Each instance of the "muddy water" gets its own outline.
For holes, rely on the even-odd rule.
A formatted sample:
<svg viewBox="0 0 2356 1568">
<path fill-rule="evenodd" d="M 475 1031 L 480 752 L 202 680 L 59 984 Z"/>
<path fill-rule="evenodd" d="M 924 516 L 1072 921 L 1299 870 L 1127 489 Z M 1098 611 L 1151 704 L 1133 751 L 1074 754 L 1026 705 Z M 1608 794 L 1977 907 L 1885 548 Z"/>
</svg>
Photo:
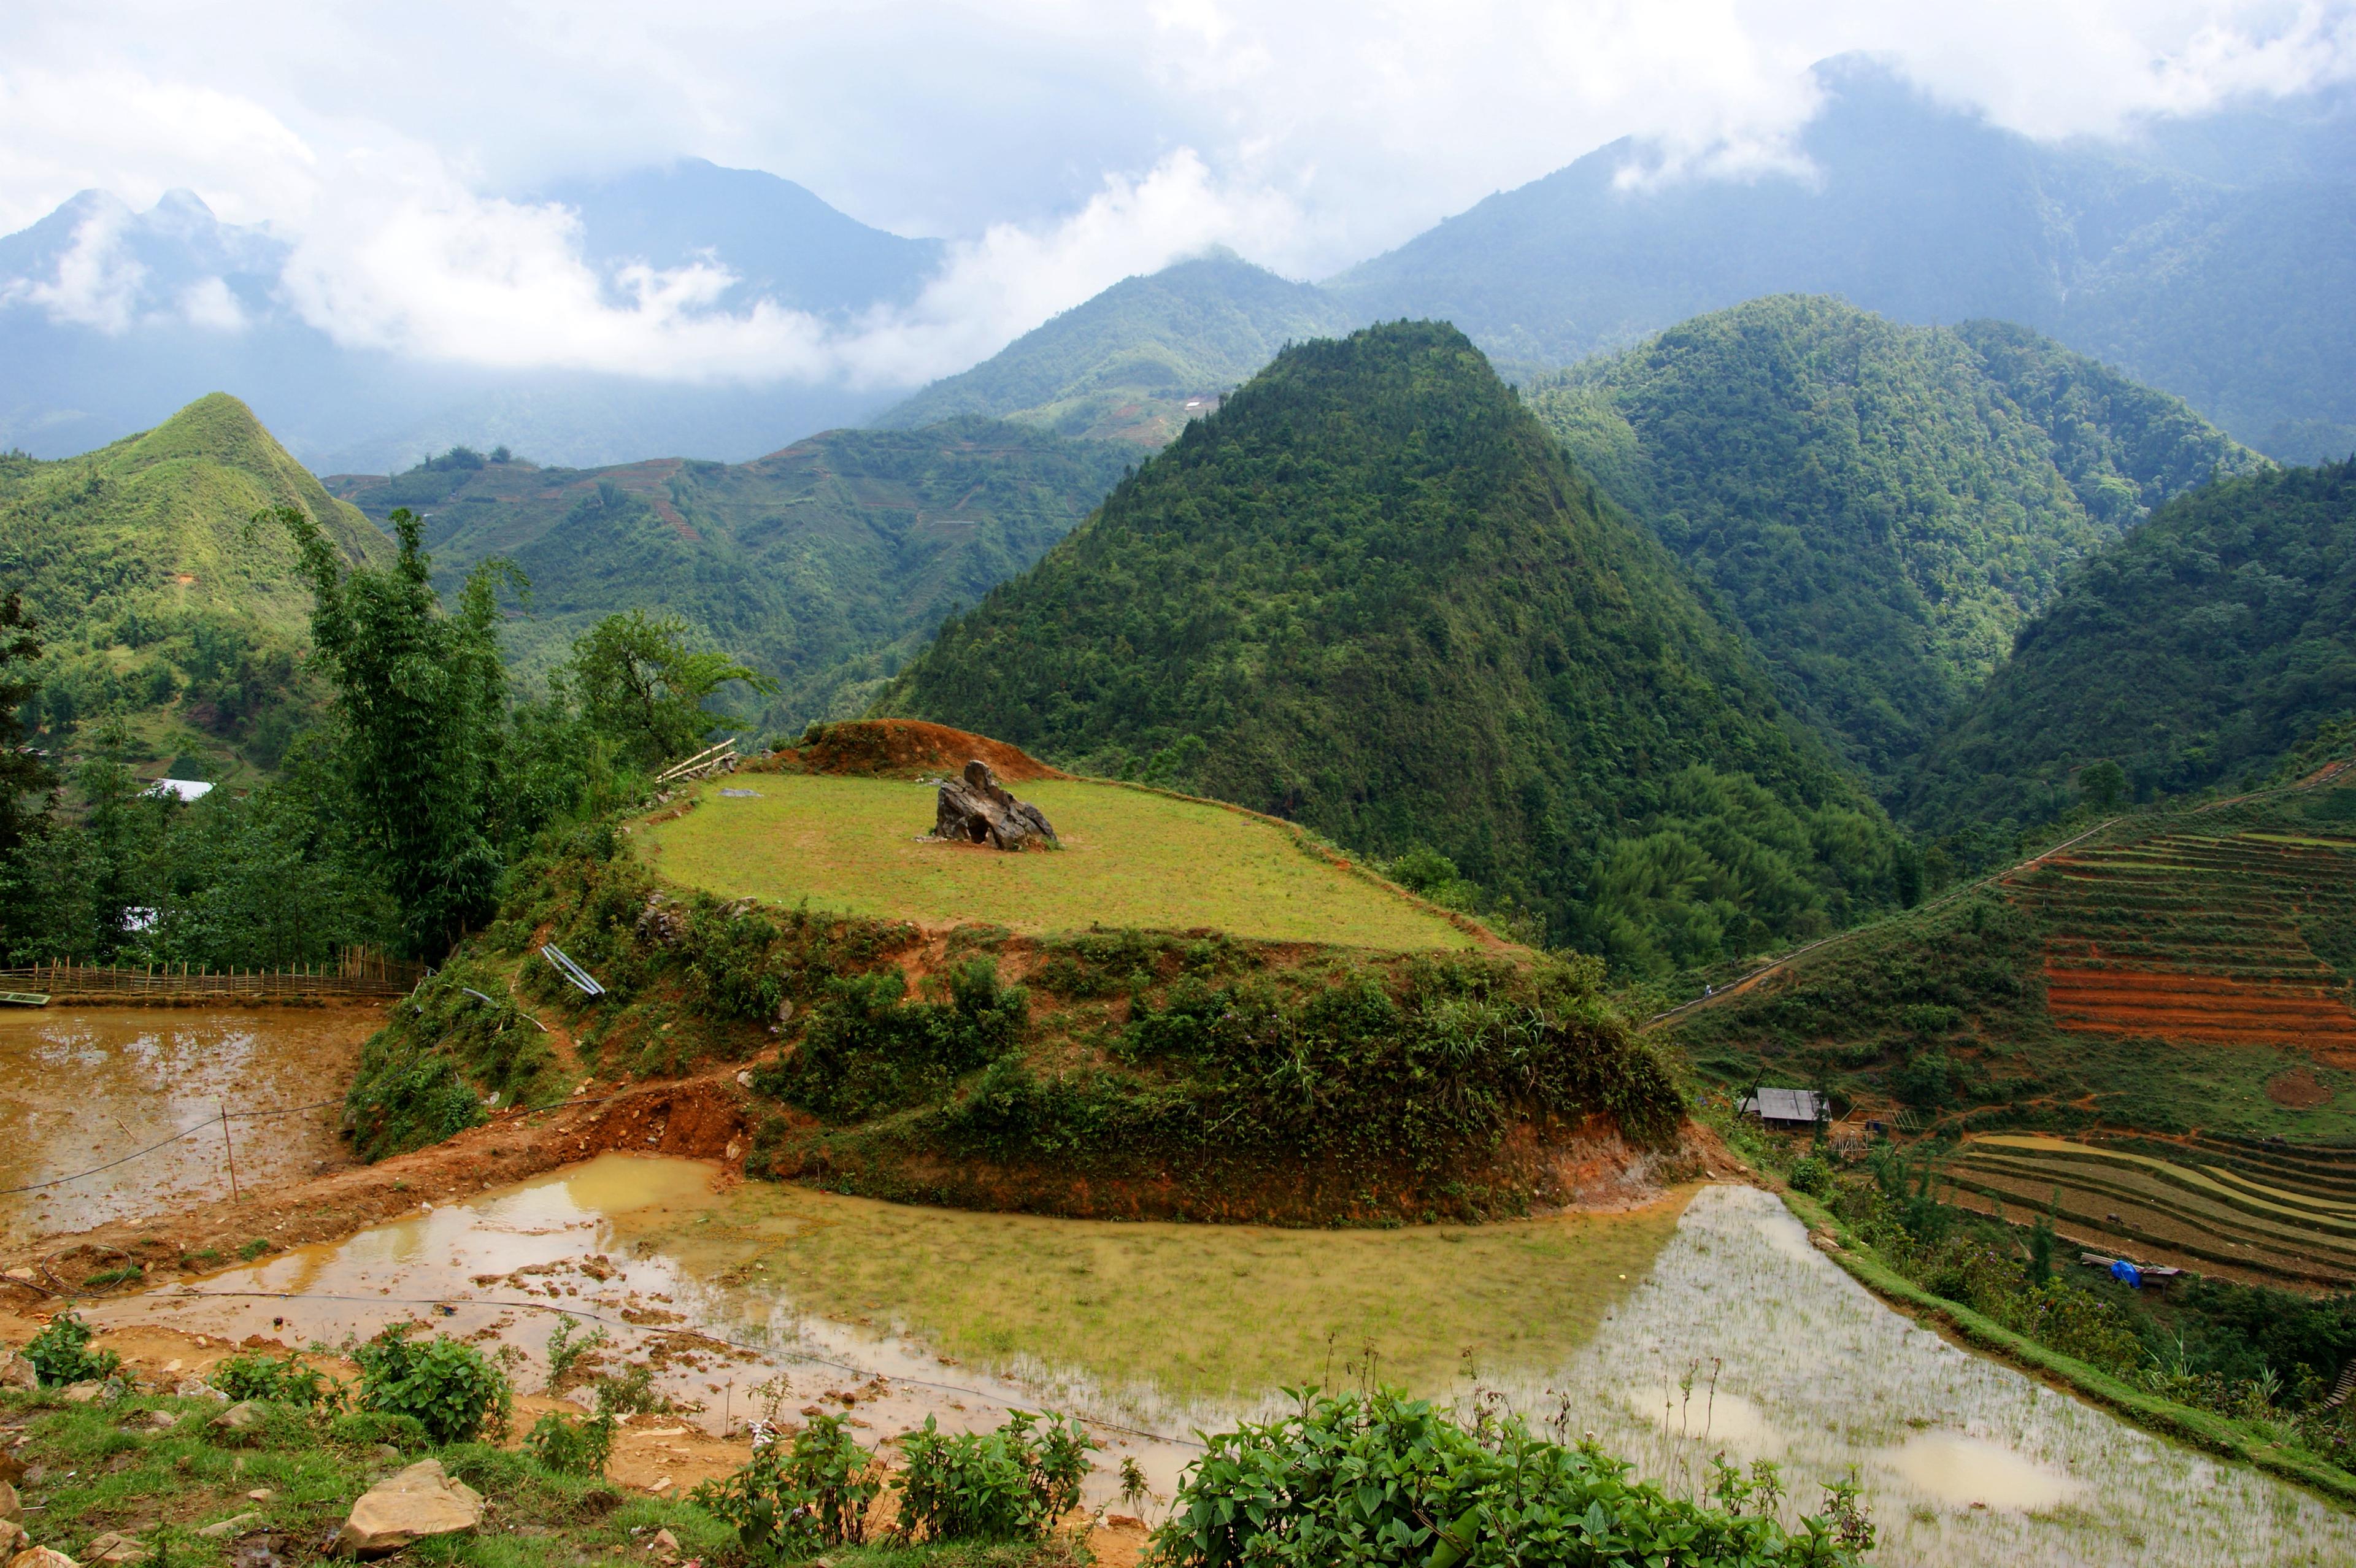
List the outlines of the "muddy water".
<svg viewBox="0 0 2356 1568">
<path fill-rule="evenodd" d="M 38 1233 L 67 1232 L 227 1195 L 231 1157 L 241 1183 L 257 1187 L 308 1174 L 322 1161 L 341 1161 L 334 1106 L 273 1115 L 318 1101 L 339 1102 L 364 1040 L 382 1021 L 375 1008 L 279 1008 L 211 1011 L 157 1008 L 0 1008 L 0 1188 L 25 1188 L 113 1161 L 213 1117 L 213 1125 L 155 1151 L 72 1182 L 0 1196 L 0 1234 L 14 1242 Z M 224 1105 L 231 1114 L 226 1147 L 217 1115 Z"/>
</svg>

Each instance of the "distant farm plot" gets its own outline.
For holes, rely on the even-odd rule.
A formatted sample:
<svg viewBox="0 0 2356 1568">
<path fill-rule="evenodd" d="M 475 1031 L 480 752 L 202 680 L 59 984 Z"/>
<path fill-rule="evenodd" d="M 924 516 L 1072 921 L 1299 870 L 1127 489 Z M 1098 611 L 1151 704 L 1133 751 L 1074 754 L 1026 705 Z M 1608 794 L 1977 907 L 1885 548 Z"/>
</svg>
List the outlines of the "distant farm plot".
<svg viewBox="0 0 2356 1568">
<path fill-rule="evenodd" d="M 965 922 L 998 924 L 1026 933 L 1124 926 L 1170 930 L 1214 929 L 1244 936 L 1395 950 L 1474 947 L 1475 937 L 1382 880 L 1310 852 L 1282 826 L 1218 806 L 1103 782 L 1040 778 L 1017 787 L 1052 820 L 1065 847 L 1060 851 L 1010 854 L 978 846 L 918 842 L 934 822 L 934 789 L 900 779 L 746 773 L 702 788 L 694 809 L 646 832 L 658 870 L 672 880 L 717 893 L 933 924 Z"/>
<path fill-rule="evenodd" d="M 1964 1145 L 1947 1171 L 1958 1192 L 1983 1211 L 2002 1205 L 2014 1219 L 2052 1210 L 2058 1232 L 2081 1244 L 2213 1273 L 2213 1264 L 2310 1285 L 2343 1286 L 2356 1282 L 2356 1152 L 2245 1144 L 2219 1139 L 2075 1142 L 2023 1134 L 1977 1137 Z"/>
</svg>

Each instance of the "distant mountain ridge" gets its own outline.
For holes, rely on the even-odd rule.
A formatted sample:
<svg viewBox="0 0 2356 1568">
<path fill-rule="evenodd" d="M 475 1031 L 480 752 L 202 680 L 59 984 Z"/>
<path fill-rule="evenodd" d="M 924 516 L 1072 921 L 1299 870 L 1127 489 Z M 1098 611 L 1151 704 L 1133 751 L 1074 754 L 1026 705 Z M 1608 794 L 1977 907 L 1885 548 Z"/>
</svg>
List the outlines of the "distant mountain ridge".
<svg viewBox="0 0 2356 1568">
<path fill-rule="evenodd" d="M 1398 323 L 1296 346 L 1120 484 L 1096 516 L 1033 567 L 959 617 L 876 700 L 875 714 L 921 718 L 994 735 L 1053 761 L 1145 776 L 1301 820 L 1355 849 L 1384 856 L 1438 850 L 1475 882 L 1545 916 L 1548 930 L 1646 972 L 1701 962 L 1830 925 L 1905 895 L 1904 855 L 1886 823 L 1815 739 L 1782 713 L 1762 672 L 1696 601 L 1675 562 L 1584 477 L 1462 335 L 1440 324 Z"/>
<path fill-rule="evenodd" d="M 1861 307 L 1919 325 L 1983 317 L 2020 323 L 2180 398 L 2243 440 L 2297 459 L 2315 443 L 2356 442 L 2356 157 L 2336 161 L 2331 150 L 2354 145 L 2343 94 L 2300 129 L 2249 114 L 2166 125 L 2148 146 L 2035 142 L 1935 103 L 1874 61 L 1851 56 L 1817 67 L 1826 105 L 1798 139 L 1815 175 L 1624 182 L 1622 170 L 1644 165 L 1651 150 L 1630 140 L 1611 144 L 1529 185 L 1489 197 L 1400 246 L 1324 282 L 1359 320 L 1410 314 L 1451 319 L 1494 356 L 1560 364 L 1623 346 L 1680 320 L 1779 292 L 1838 294 Z M 2267 149 L 2244 184 L 2187 172 L 2231 165 L 2236 145 Z"/>
<path fill-rule="evenodd" d="M 1529 405 L 1601 483 L 1715 591 L 1723 613 L 1762 652 L 1783 699 L 1890 799 L 1901 792 L 1915 760 L 2008 652 L 2015 632 L 2051 598 L 2068 564 L 2116 539 L 2158 505 L 2215 476 L 2248 473 L 2264 463 L 2183 405 L 2021 327 L 1981 321 L 1944 329 L 1905 325 L 1821 296 L 1769 297 L 1683 323 L 1620 355 L 1599 358 L 1525 387 Z"/>
<path fill-rule="evenodd" d="M 884 428 L 907 428 L 968 413 L 1009 419 L 1068 434 L 1119 438 L 1158 448 L 1261 368 L 1288 342 L 1336 334 L 1354 325 L 1342 306 L 1311 284 L 1290 282 L 1222 251 L 1126 279 L 1030 332 L 981 365 L 935 383 L 876 419 Z"/>
<path fill-rule="evenodd" d="M 477 562 L 495 554 L 514 560 L 532 580 L 529 611 L 509 619 L 503 638 L 519 672 L 535 678 L 567 656 L 572 639 L 605 614 L 634 608 L 680 615 L 698 643 L 725 651 L 783 683 L 783 693 L 755 718 L 767 731 L 852 709 L 926 639 L 941 618 L 1030 564 L 1087 516 L 1121 475 L 1129 451 L 996 421 L 969 419 L 909 432 L 831 431 L 740 465 L 669 458 L 590 470 L 474 458 L 390 476 L 332 475 L 327 484 L 376 518 L 402 505 L 424 515 L 437 586 L 447 595 Z"/>
</svg>

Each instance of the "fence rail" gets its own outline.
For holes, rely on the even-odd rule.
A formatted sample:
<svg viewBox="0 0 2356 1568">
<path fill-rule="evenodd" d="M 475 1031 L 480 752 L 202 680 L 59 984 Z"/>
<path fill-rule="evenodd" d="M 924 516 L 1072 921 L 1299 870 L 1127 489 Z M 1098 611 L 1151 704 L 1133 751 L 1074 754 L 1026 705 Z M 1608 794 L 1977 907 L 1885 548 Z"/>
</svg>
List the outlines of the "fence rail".
<svg viewBox="0 0 2356 1568">
<path fill-rule="evenodd" d="M 0 969 L 0 989 L 46 994 L 54 998 L 91 997 L 135 1001 L 217 997 L 252 999 L 337 997 L 377 997 L 405 995 L 431 971 L 422 964 L 390 960 L 370 952 L 348 953 L 337 965 L 260 970 L 213 970 L 185 965 L 152 965 L 134 967 L 85 965 L 65 959 L 27 967 Z"/>
</svg>

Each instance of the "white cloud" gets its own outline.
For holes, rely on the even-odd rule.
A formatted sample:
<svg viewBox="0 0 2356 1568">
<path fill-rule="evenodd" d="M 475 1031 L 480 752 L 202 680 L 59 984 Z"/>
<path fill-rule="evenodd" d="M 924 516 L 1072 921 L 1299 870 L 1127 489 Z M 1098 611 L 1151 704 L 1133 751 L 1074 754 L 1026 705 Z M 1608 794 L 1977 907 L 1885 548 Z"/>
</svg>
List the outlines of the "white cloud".
<svg viewBox="0 0 2356 1568">
<path fill-rule="evenodd" d="M 347 343 L 486 366 L 573 368 L 702 379 L 907 383 L 958 368 L 1118 279 L 1217 242 L 1297 276 L 1321 276 L 1622 134 L 1637 137 L 1624 182 L 1804 173 L 1794 138 L 1816 107 L 1807 66 L 1841 51 L 1874 51 L 1933 91 L 2039 136 L 2099 133 L 2356 73 L 2356 5 L 2337 0 L 1165 0 L 1123 8 L 1067 0 L 678 1 L 657 11 L 620 0 L 430 0 L 320 8 L 268 0 L 192 8 L 161 0 L 90 0 L 0 12 L 0 230 L 22 227 L 80 187 L 105 187 L 144 208 L 168 187 L 191 187 L 230 221 L 268 220 L 295 245 L 282 304 Z M 564 210 L 511 197 L 551 178 L 659 161 L 684 151 L 787 175 L 866 220 L 958 238 L 940 275 L 910 307 L 830 325 L 774 305 L 723 309 L 727 272 L 712 261 L 600 275 Z M 87 224 L 52 276 L 0 284 L 5 300 L 119 332 L 155 310 L 226 331 L 246 314 L 220 278 L 199 278 L 159 303 L 115 229 Z"/>
</svg>

